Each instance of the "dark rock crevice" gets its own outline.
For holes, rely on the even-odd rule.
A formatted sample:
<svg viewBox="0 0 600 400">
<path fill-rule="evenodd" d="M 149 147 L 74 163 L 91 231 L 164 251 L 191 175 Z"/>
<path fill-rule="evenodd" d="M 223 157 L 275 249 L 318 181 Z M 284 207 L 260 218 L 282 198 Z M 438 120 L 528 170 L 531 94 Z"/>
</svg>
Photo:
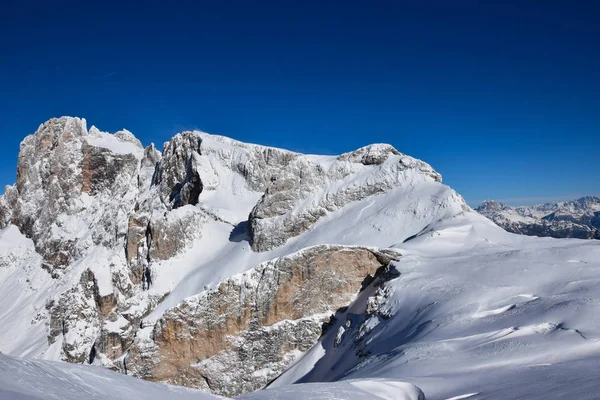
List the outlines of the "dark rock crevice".
<svg viewBox="0 0 600 400">
<path fill-rule="evenodd" d="M 152 229 L 151 222 L 148 223 L 145 234 L 145 248 L 146 252 L 145 259 L 146 262 L 144 270 L 143 281 L 143 289 L 149 289 L 152 283 L 151 264 L 152 235 Z"/>
</svg>

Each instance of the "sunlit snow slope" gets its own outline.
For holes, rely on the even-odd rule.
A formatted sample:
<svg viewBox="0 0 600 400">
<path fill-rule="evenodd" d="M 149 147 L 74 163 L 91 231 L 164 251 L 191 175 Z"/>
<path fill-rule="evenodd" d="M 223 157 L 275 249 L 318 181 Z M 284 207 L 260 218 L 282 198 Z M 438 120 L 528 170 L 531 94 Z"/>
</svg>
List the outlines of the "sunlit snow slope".
<svg viewBox="0 0 600 400">
<path fill-rule="evenodd" d="M 173 386 L 148 382 L 96 367 L 35 360 L 25 360 L 11 357 L 0 354 L 0 400 L 41 400 L 45 399 L 68 400 L 119 400 L 123 399 L 140 400 L 161 400 L 165 399 L 184 400 L 217 400 L 221 397 L 194 390 Z M 380 379 L 375 380 L 356 380 L 337 383 L 293 385 L 277 393 L 261 391 L 249 397 L 253 399 L 286 399 L 309 400 L 325 399 L 352 400 L 424 400 L 422 392 L 412 384 Z"/>
<path fill-rule="evenodd" d="M 11 357 L 0 354 L 0 400 L 41 400 L 45 399 L 68 400 L 119 400 L 123 399 L 140 400 L 161 400 L 165 399 L 184 400 L 200 400 L 219 399 L 220 397 L 194 390 L 148 382 L 96 367 L 36 360 L 25 360 Z"/>
<path fill-rule="evenodd" d="M 468 398 L 473 399 L 538 399 L 561 398 L 596 399 L 600 364 L 600 248 L 599 242 L 574 239 L 533 238 L 506 233 L 481 216 L 470 213 L 447 220 L 398 247 L 404 255 L 395 265 L 401 275 L 377 290 L 364 291 L 346 312 L 338 313 L 336 323 L 314 348 L 270 387 L 276 388 L 295 382 L 315 382 L 373 378 L 396 379 L 412 383 L 422 389 L 428 399 Z"/>
</svg>

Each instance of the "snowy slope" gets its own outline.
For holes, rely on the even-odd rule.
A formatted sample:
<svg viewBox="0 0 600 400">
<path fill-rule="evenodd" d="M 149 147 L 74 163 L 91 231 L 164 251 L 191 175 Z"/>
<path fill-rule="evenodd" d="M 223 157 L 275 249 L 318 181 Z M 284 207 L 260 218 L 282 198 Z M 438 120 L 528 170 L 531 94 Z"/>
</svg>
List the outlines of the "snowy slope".
<svg viewBox="0 0 600 400">
<path fill-rule="evenodd" d="M 195 400 L 223 399 L 221 397 L 194 390 L 173 386 L 148 382 L 96 367 L 35 360 L 24 360 L 0 354 L 0 400 L 40 400 L 44 399 L 71 400 L 87 399 L 92 400 L 119 400 L 123 399 L 156 400 L 168 399 Z M 246 398 L 253 399 L 290 399 L 301 400 L 331 399 L 346 400 L 420 400 L 424 399 L 421 391 L 412 384 L 387 380 L 356 380 L 331 384 L 315 384 L 295 385 L 280 391 L 276 394 L 272 392 L 258 392 Z"/>
<path fill-rule="evenodd" d="M 396 379 L 412 383 L 422 389 L 428 399 L 444 399 L 469 395 L 473 399 L 525 398 L 530 399 L 564 398 L 597 399 L 598 361 L 600 357 L 600 323 L 596 317 L 600 311 L 600 244 L 595 241 L 543 239 L 508 234 L 473 212 L 439 223 L 428 231 L 398 247 L 404 255 L 395 266 L 401 275 L 378 289 L 363 292 L 347 311 L 338 315 L 336 323 L 312 350 L 271 386 L 276 388 L 295 382 L 313 382 L 379 378 Z M 377 311 L 366 312 L 369 303 L 376 304 Z"/>
<path fill-rule="evenodd" d="M 195 400 L 219 399 L 221 397 L 190 389 L 147 382 L 93 366 L 86 366 L 35 360 L 25 360 L 14 358 L 0 354 L 0 400 L 40 400 L 45 399 L 68 400 L 119 400 L 123 399 L 156 400 L 168 399 Z"/>
<path fill-rule="evenodd" d="M 368 319 L 369 330 L 362 342 L 357 341 L 358 333 L 350 329 L 337 347 L 332 344 L 338 338 L 339 326 L 334 326 L 325 337 L 269 389 L 241 397 L 251 399 L 378 399 L 393 399 L 418 398 L 418 392 L 403 381 L 416 385 L 425 393 L 427 399 L 467 398 L 474 399 L 526 398 L 531 399 L 565 398 L 597 399 L 598 360 L 600 356 L 600 325 L 597 320 L 600 304 L 600 291 L 597 286 L 600 269 L 600 247 L 597 243 L 572 239 L 563 240 L 530 238 L 506 233 L 472 212 L 438 224 L 399 247 L 405 255 L 395 266 L 403 274 L 386 284 L 387 291 L 375 315 Z M 378 295 L 368 291 L 360 295 L 346 313 L 338 316 L 341 325 L 364 315 L 367 299 Z M 333 384 L 315 384 L 287 385 L 298 380 L 305 382 L 339 381 Z M 367 356 L 355 356 L 358 349 Z"/>
<path fill-rule="evenodd" d="M 314 383 L 291 385 L 277 389 L 262 391 L 258 391 L 248 395 L 237 397 L 241 400 L 323 400 L 327 399 L 334 400 L 425 400 L 424 395 L 420 389 L 411 384 L 403 382 L 385 379 L 358 379 L 329 383 Z"/>
<path fill-rule="evenodd" d="M 47 343 L 40 339 L 45 337 L 45 328 L 43 324 L 36 323 L 36 316 L 44 311 L 43 306 L 51 290 L 52 280 L 48 273 L 41 268 L 41 257 L 36 252 L 32 241 L 22 235 L 17 227 L 11 225 L 0 232 L 0 305 L 0 319 L 2 323 L 2 335 L 0 335 L 0 351 L 10 354 L 17 354 L 23 356 L 36 356 L 46 349 Z"/>
</svg>

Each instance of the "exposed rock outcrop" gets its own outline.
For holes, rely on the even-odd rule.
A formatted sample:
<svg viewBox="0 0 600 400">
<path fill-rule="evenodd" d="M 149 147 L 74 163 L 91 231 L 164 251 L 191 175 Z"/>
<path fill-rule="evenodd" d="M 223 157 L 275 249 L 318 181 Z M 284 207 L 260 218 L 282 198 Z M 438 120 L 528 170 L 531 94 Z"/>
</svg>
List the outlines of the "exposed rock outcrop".
<svg viewBox="0 0 600 400">
<path fill-rule="evenodd" d="M 5 198 L 10 217 L 10 223 L 17 225 L 26 236 L 33 239 L 37 250 L 44 258 L 44 268 L 56 275 L 74 261 L 83 256 L 91 245 L 115 247 L 126 233 L 127 227 L 122 218 L 132 207 L 137 193 L 131 187 L 131 182 L 137 179 L 139 161 L 134 153 L 117 154 L 101 145 L 107 136 L 93 127 L 88 135 L 85 121 L 77 118 L 62 118 L 51 120 L 42 125 L 35 134 L 27 137 L 21 145 L 17 174 L 17 181 L 15 187 L 7 187 Z M 142 150 L 138 143 L 133 145 L 134 149 Z M 117 145 L 120 139 L 110 137 Z M 107 205 L 102 200 L 110 197 Z"/>
<path fill-rule="evenodd" d="M 182 205 L 189 204 L 190 196 L 191 192 L 197 192 L 195 202 L 202 189 L 202 185 L 195 160 L 199 156 L 201 140 L 199 135 L 193 132 L 185 132 L 176 136 L 166 144 L 163 153 L 163 157 L 157 168 L 157 172 L 154 184 L 158 184 L 162 202 L 176 208 Z"/>
<path fill-rule="evenodd" d="M 250 214 L 249 223 L 253 249 L 257 251 L 266 251 L 281 245 L 291 238 L 297 236 L 305 231 L 322 217 L 351 203 L 375 195 L 380 194 L 415 180 L 441 182 L 441 177 L 428 164 L 401 154 L 390 145 L 371 145 L 327 161 L 315 162 L 308 158 L 298 158 L 293 161 L 287 171 L 275 180 L 267 189 L 265 193 Z"/>
<path fill-rule="evenodd" d="M 60 335 L 62 335 L 62 351 L 64 359 L 70 362 L 83 363 L 88 361 L 94 340 L 100 332 L 102 323 L 116 306 L 116 299 L 113 293 L 101 295 L 98 287 L 98 283 L 94 274 L 91 270 L 87 269 L 82 273 L 78 285 L 63 294 L 57 302 L 51 300 L 46 306 L 50 313 L 49 330 L 48 338 L 49 344 L 54 344 Z"/>
<path fill-rule="evenodd" d="M 345 361 L 336 363 L 336 367 L 328 372 L 328 380 L 333 381 L 341 379 L 347 374 L 351 372 L 352 367 L 358 365 L 367 365 L 387 355 L 377 353 L 379 343 L 372 339 L 386 329 L 386 325 L 394 315 L 396 306 L 392 299 L 396 288 L 391 282 L 397 278 L 402 279 L 395 267 L 396 263 L 392 262 L 387 268 L 383 269 L 372 279 L 364 283 L 362 291 L 350 307 L 340 309 L 327 323 L 323 333 L 319 340 L 319 345 L 326 351 L 326 356 L 316 362 L 311 370 L 303 376 L 293 379 L 299 383 L 319 381 L 318 375 L 328 368 L 332 359 Z M 289 381 L 288 373 L 296 373 L 293 366 L 290 371 L 286 372 L 269 384 L 278 387 L 282 381 Z M 428 321 L 421 326 L 413 326 L 405 332 L 399 333 L 409 335 L 414 334 L 432 322 Z M 411 321 L 405 321 L 409 325 Z"/>
<path fill-rule="evenodd" d="M 36 250 L 42 257 L 42 266 L 58 281 L 54 284 L 60 292 L 47 300 L 48 320 L 48 343 L 54 345 L 59 339 L 61 359 L 73 362 L 88 362 L 95 342 L 101 334 L 103 323 L 127 308 L 127 299 L 136 295 L 139 273 L 128 274 L 122 251 L 132 227 L 129 221 L 139 194 L 140 161 L 144 153 L 140 143 L 130 132 L 122 131 L 114 135 L 101 132 L 94 127 L 87 131 L 85 119 L 64 117 L 50 120 L 41 125 L 37 132 L 23 140 L 19 157 L 17 181 L 15 187 L 8 187 L 2 199 L 4 222 L 16 225 L 23 234 L 32 239 Z"/>
<path fill-rule="evenodd" d="M 143 378 L 208 389 L 215 393 L 230 396 L 258 389 L 285 370 L 299 352 L 307 351 L 320 336 L 323 322 L 328 320 L 332 312 L 350 303 L 363 284 L 385 269 L 391 260 L 400 256 L 397 252 L 357 247 L 333 246 L 315 246 L 292 255 L 264 263 L 244 274 L 230 278 L 211 289 L 187 300 L 164 315 L 154 326 L 150 341 L 135 343 L 128 361 L 128 369 Z"/>
</svg>

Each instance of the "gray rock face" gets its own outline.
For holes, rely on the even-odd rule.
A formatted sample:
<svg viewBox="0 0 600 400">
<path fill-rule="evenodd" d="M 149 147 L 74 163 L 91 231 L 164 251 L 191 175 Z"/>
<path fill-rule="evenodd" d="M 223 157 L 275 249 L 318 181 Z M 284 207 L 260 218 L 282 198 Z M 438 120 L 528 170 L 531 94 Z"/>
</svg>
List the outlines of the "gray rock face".
<svg viewBox="0 0 600 400">
<path fill-rule="evenodd" d="M 361 292 L 348 308 L 342 308 L 328 321 L 318 343 L 325 350 L 326 356 L 316 362 L 309 372 L 296 381 L 297 383 L 316 382 L 322 381 L 318 376 L 327 370 L 327 381 L 332 382 L 342 379 L 359 366 L 369 365 L 370 362 L 376 362 L 389 355 L 390 350 L 402 351 L 397 342 L 378 341 L 373 339 L 385 331 L 388 320 L 394 316 L 392 311 L 394 307 L 392 299 L 394 292 L 394 286 L 390 282 L 396 279 L 403 279 L 393 263 L 386 268 L 382 268 L 378 274 L 364 284 Z M 399 336 L 415 334 L 415 328 L 411 325 L 411 329 L 399 332 Z M 423 325 L 419 326 L 416 330 L 422 329 L 433 321 L 426 321 Z M 277 386 L 279 381 L 275 380 L 271 383 Z M 336 365 L 336 369 L 331 369 L 332 364 Z M 280 377 L 285 381 L 285 373 Z"/>
<path fill-rule="evenodd" d="M 157 261 L 170 259 L 186 248 L 190 247 L 193 241 L 201 236 L 201 227 L 204 221 L 210 219 L 210 216 L 200 210 L 194 209 L 189 209 L 189 213 L 179 214 L 168 213 L 162 217 L 154 218 L 150 224 L 149 240 L 149 259 Z"/>
<path fill-rule="evenodd" d="M 115 314 L 126 298 L 135 294 L 135 283 L 130 280 L 126 269 L 121 267 L 118 259 L 97 259 L 94 252 L 100 250 L 108 254 L 121 252 L 128 233 L 128 216 L 133 210 L 138 193 L 137 182 L 140 170 L 141 143 L 126 131 L 113 135 L 104 134 L 93 127 L 87 132 L 85 120 L 64 117 L 51 120 L 41 125 L 37 132 L 23 140 L 19 157 L 17 185 L 8 188 L 4 197 L 6 221 L 19 227 L 20 231 L 33 240 L 36 250 L 43 258 L 42 266 L 57 280 L 56 286 L 63 289 L 62 293 L 49 299 L 46 304 L 49 315 L 48 343 L 53 345 L 61 334 L 61 359 L 73 362 L 88 362 L 95 342 L 101 331 L 104 321 Z M 103 269 L 101 284 L 94 273 Z M 87 262 L 93 269 L 85 268 Z"/>
<path fill-rule="evenodd" d="M 266 251 L 282 245 L 289 239 L 302 233 L 321 218 L 351 203 L 375 195 L 383 193 L 411 181 L 410 176 L 441 182 L 441 176 L 425 163 L 401 154 L 390 145 L 371 145 L 340 156 L 328 162 L 326 167 L 305 157 L 299 157 L 291 162 L 285 173 L 275 179 L 250 214 L 249 223 L 253 249 L 257 251 Z M 306 198 L 315 199 L 307 203 Z"/>
<path fill-rule="evenodd" d="M 188 205 L 194 205 L 198 204 L 198 199 L 201 192 L 202 192 L 203 186 L 198 170 L 199 164 L 199 155 L 194 152 L 188 161 L 186 168 L 186 176 L 180 191 L 175 200 L 175 206 L 178 207 Z"/>
<path fill-rule="evenodd" d="M 141 308 L 137 313 L 128 314 L 129 300 L 140 293 L 143 272 L 126 266 L 124 248 L 131 252 L 135 251 L 131 242 L 143 222 L 130 217 L 142 190 L 148 189 L 140 181 L 149 179 L 147 169 L 154 170 L 158 156 L 153 147 L 146 150 L 144 160 L 140 142 L 125 130 L 111 136 L 93 127 L 87 132 L 85 120 L 63 117 L 43 123 L 36 133 L 26 138 L 21 145 L 16 186 L 8 188 L 0 203 L 4 224 L 15 224 L 23 234 L 32 239 L 36 250 L 43 258 L 42 266 L 57 280 L 55 286 L 63 291 L 47 299 L 48 323 L 48 344 L 53 345 L 60 339 L 61 359 L 72 362 L 88 362 L 92 360 L 91 353 L 108 349 L 109 334 L 103 326 L 112 320 L 117 320 L 124 315 L 128 316 L 127 325 L 138 323 L 145 310 Z M 117 355 L 130 344 L 123 341 L 123 348 L 110 354 Z M 129 330 L 129 340 L 135 332 Z"/>
<path fill-rule="evenodd" d="M 49 344 L 53 344 L 62 333 L 64 340 L 62 349 L 65 360 L 70 362 L 81 363 L 90 361 L 91 348 L 89 346 L 90 339 L 98 333 L 104 320 L 113 310 L 117 304 L 115 295 L 111 293 L 104 296 L 100 294 L 97 281 L 92 271 L 88 269 L 82 273 L 79 283 L 61 296 L 57 304 L 52 300 L 45 306 L 50 312 L 50 321 L 48 338 Z"/>
<path fill-rule="evenodd" d="M 15 187 L 8 187 L 4 197 L 7 205 L 10 223 L 17 225 L 24 234 L 33 240 L 39 253 L 44 257 L 44 267 L 51 273 L 57 275 L 72 262 L 83 256 L 90 245 L 101 245 L 107 247 L 115 247 L 126 232 L 126 226 L 119 217 L 128 212 L 136 196 L 129 185 L 137 176 L 139 162 L 133 154 L 115 154 L 110 150 L 89 144 L 88 139 L 96 136 L 87 133 L 85 121 L 75 118 L 61 118 L 51 120 L 42 125 L 35 134 L 27 137 L 22 143 L 17 173 L 17 181 Z M 91 236 L 81 238 L 76 231 L 76 224 L 90 225 Z M 87 202 L 90 196 L 98 199 L 112 197 L 107 207 Z M 91 220 L 83 220 L 82 216 L 87 212 Z M 95 215 L 90 215 L 90 208 L 94 208 Z M 95 135 L 101 134 L 93 127 Z"/>
<path fill-rule="evenodd" d="M 6 198 L 11 211 L 10 220 L 28 237 L 33 239 L 38 250 L 44 253 L 45 265 L 50 271 L 67 265 L 72 259 L 74 244 L 72 240 L 56 241 L 49 237 L 48 230 L 55 218 L 65 210 L 74 209 L 73 201 L 81 190 L 82 183 L 80 170 L 83 157 L 82 153 L 72 148 L 81 148 L 83 136 L 86 132 L 85 124 L 80 120 L 59 119 L 50 121 L 41 126 L 37 133 L 26 138 L 21 145 L 18 165 L 16 186 L 8 188 Z"/>
<path fill-rule="evenodd" d="M 281 175 L 291 168 L 291 163 L 295 160 L 303 157 L 303 155 L 285 150 L 240 142 L 226 137 L 209 135 L 195 132 L 201 138 L 200 155 L 209 156 L 218 164 L 242 177 L 245 184 L 250 190 L 263 193 L 269 185 Z M 203 174 L 215 169 L 207 163 L 202 162 Z M 216 188 L 213 181 L 212 187 Z"/>
<path fill-rule="evenodd" d="M 600 239 L 600 198 L 593 196 L 589 196 L 571 201 L 524 207 L 512 207 L 493 201 L 487 201 L 480 205 L 476 210 L 509 232 L 533 236 L 561 238 Z"/>
<path fill-rule="evenodd" d="M 155 183 L 160 187 L 160 198 L 164 204 L 168 204 L 176 208 L 182 205 L 189 204 L 190 192 L 197 192 L 195 199 L 197 203 L 197 197 L 203 188 L 196 167 L 195 158 L 199 155 L 201 141 L 200 136 L 193 132 L 186 132 L 177 135 L 169 142 L 165 146 L 162 159 L 158 166 Z"/>
<path fill-rule="evenodd" d="M 230 396 L 258 389 L 280 374 L 294 360 L 294 356 L 309 349 L 320 337 L 322 325 L 339 308 L 349 304 L 364 283 L 368 282 L 394 259 L 400 256 L 397 252 L 356 247 L 334 246 L 316 246 L 304 250 L 299 253 L 264 263 L 244 274 L 233 277 L 171 309 L 154 326 L 150 341 L 137 341 L 128 360 L 128 370 L 144 378 L 206 389 L 218 394 Z"/>
</svg>

